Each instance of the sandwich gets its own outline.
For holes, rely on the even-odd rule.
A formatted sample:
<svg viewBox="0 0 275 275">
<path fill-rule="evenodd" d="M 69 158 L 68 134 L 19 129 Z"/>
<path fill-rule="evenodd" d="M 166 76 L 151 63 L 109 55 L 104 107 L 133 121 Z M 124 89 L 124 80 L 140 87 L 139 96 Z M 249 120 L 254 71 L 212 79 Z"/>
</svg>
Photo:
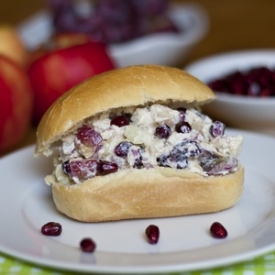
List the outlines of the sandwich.
<svg viewBox="0 0 275 275">
<path fill-rule="evenodd" d="M 43 155 L 53 160 L 53 172 L 49 175 L 45 175 L 45 183 L 50 186 L 54 203 L 58 211 L 73 219 L 85 222 L 98 222 L 134 219 L 179 216 L 217 212 L 234 206 L 239 200 L 243 192 L 244 168 L 238 159 L 242 144 L 242 136 L 238 135 L 233 136 L 227 135 L 225 123 L 213 120 L 201 111 L 203 105 L 213 100 L 216 96 L 210 88 L 186 72 L 176 68 L 154 65 L 138 65 L 113 70 L 94 76 L 77 85 L 57 99 L 44 115 L 38 126 L 35 156 Z"/>
</svg>

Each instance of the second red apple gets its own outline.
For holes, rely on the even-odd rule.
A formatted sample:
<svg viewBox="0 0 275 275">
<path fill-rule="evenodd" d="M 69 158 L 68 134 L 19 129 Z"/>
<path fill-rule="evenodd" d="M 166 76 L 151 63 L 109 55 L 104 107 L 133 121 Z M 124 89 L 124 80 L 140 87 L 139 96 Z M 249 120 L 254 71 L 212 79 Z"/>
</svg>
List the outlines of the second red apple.
<svg viewBox="0 0 275 275">
<path fill-rule="evenodd" d="M 79 44 L 62 48 L 49 49 L 41 54 L 41 49 L 38 56 L 35 60 L 31 62 L 28 72 L 34 93 L 34 105 L 33 120 L 34 124 L 38 124 L 43 115 L 52 103 L 61 95 L 77 84 L 90 77 L 95 75 L 115 68 L 114 62 L 112 60 L 109 56 L 104 44 L 89 41 L 82 44 Z"/>
<path fill-rule="evenodd" d="M 0 54 L 0 111 L 0 153 L 5 153 L 10 150 L 20 142 L 25 136 L 30 127 L 33 99 L 33 95 L 28 76 L 21 66 L 20 66 L 15 62 L 7 57 Z"/>
</svg>

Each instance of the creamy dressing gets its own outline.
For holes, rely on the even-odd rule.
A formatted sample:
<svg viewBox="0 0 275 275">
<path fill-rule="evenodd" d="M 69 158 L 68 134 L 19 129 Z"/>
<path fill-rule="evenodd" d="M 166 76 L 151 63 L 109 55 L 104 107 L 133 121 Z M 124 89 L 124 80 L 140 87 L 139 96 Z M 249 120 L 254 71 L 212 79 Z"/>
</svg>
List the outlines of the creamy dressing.
<svg viewBox="0 0 275 275">
<path fill-rule="evenodd" d="M 154 105 L 141 108 L 130 109 L 123 112 L 131 114 L 130 124 L 122 127 L 111 125 L 111 119 L 115 114 L 108 112 L 99 115 L 84 123 L 92 128 L 102 136 L 102 142 L 97 146 L 85 146 L 77 137 L 77 132 L 71 134 L 62 138 L 61 146 L 58 148 L 59 154 L 55 161 L 55 170 L 53 175 L 46 178 L 46 182 L 50 184 L 56 180 L 65 184 L 74 183 L 80 183 L 82 180 L 75 177 L 70 178 L 64 172 L 62 168 L 62 163 L 72 159 L 76 160 L 95 159 L 113 162 L 117 164 L 118 169 L 126 169 L 134 167 L 138 157 L 142 160 L 142 169 L 149 169 L 155 166 L 162 166 L 159 160 L 167 158 L 164 165 L 173 168 L 187 169 L 193 172 L 205 176 L 209 175 L 205 169 L 201 166 L 198 156 L 204 150 L 220 158 L 237 158 L 241 148 L 242 142 L 242 137 L 238 136 L 234 137 L 225 135 L 214 137 L 211 133 L 212 120 L 195 109 L 190 109 L 186 110 L 184 120 L 189 123 L 191 127 L 191 131 L 186 133 L 180 133 L 175 131 L 175 127 L 182 119 L 179 111 L 159 104 Z M 126 158 L 116 156 L 114 152 L 117 145 L 124 141 L 130 142 L 131 145 Z M 168 125 L 171 129 L 171 133 L 168 138 L 158 138 L 155 134 L 155 128 L 163 124 Z M 184 159 L 176 154 L 177 162 L 170 156 L 174 151 L 179 152 L 184 152 L 185 156 Z M 235 166 L 229 172 L 225 169 L 219 174 L 226 174 L 236 170 L 236 161 Z"/>
</svg>

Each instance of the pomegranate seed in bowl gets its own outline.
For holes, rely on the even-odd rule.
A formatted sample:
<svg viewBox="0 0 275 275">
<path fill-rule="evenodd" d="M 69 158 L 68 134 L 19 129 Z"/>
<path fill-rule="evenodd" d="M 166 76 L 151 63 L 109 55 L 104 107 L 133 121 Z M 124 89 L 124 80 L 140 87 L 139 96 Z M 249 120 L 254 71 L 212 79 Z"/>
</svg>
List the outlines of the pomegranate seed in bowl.
<svg viewBox="0 0 275 275">
<path fill-rule="evenodd" d="M 212 80 L 208 83 L 209 87 L 215 91 L 231 94 L 248 96 L 255 97 L 267 97 L 275 95 L 275 77 L 274 79 L 275 70 L 274 68 L 270 68 L 263 66 L 257 66 L 245 71 L 234 71 L 220 78 Z"/>
</svg>

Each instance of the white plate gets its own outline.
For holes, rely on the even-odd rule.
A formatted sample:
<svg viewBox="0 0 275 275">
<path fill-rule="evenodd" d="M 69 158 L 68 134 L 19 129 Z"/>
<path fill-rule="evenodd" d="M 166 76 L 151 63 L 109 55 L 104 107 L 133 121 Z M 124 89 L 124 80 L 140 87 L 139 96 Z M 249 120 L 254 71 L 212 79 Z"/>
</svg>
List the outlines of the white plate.
<svg viewBox="0 0 275 275">
<path fill-rule="evenodd" d="M 246 168 L 244 193 L 239 203 L 232 208 L 218 213 L 212 214 L 173 218 L 126 221 L 91 224 L 82 223 L 68 219 L 57 212 L 52 202 L 49 187 L 44 184 L 43 178 L 51 169 L 50 161 L 40 158 L 35 160 L 32 156 L 34 148 L 30 147 L 17 152 L 1 159 L 0 164 L 1 183 L 0 188 L 0 218 L 1 222 L 0 231 L 0 251 L 26 261 L 59 269 L 71 270 L 81 272 L 122 273 L 158 273 L 182 271 L 209 268 L 230 264 L 249 259 L 275 249 L 275 171 L 274 167 L 275 145 L 275 139 L 268 136 L 246 132 L 242 132 L 230 130 L 230 134 L 241 133 L 244 137 L 244 144 L 240 158 Z M 47 237 L 40 233 L 41 226 L 50 221 L 60 222 L 64 228 L 61 235 L 57 237 Z M 151 223 L 159 225 L 161 233 L 159 243 L 155 245 L 151 245 L 146 242 L 144 235 L 145 228 Z M 213 239 L 209 233 L 209 227 L 215 221 L 220 221 L 227 229 L 229 234 L 227 238 L 221 240 Z M 91 237 L 97 242 L 97 250 L 92 254 L 80 252 L 79 243 L 83 237 Z"/>
<path fill-rule="evenodd" d="M 171 65 L 175 65 L 187 55 L 193 46 L 205 36 L 208 30 L 209 26 L 208 18 L 206 13 L 202 7 L 194 3 L 181 4 L 173 5 L 169 11 L 169 16 L 182 31 L 178 34 L 155 34 L 146 36 L 123 43 L 115 44 L 111 44 L 109 48 L 111 56 L 113 57 L 117 65 L 120 67 L 139 64 L 150 64 Z M 51 20 L 50 13 L 46 11 L 41 11 L 18 26 L 19 33 L 26 46 L 31 49 L 44 42 L 51 36 L 52 32 Z"/>
</svg>

